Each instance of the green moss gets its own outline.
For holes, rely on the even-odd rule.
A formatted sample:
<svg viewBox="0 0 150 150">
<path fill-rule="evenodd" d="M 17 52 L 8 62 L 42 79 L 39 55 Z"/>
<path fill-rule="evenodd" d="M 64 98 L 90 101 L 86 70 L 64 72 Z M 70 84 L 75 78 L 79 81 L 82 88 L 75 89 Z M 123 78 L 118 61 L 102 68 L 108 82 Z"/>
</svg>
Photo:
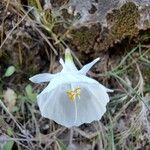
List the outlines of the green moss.
<svg viewBox="0 0 150 150">
<path fill-rule="evenodd" d="M 73 20 L 74 18 L 74 16 L 68 13 L 67 9 L 62 9 L 62 15 L 65 21 L 66 19 L 66 21 L 69 20 Z"/>
<path fill-rule="evenodd" d="M 65 0 L 51 0 L 51 3 L 53 7 L 58 7 L 59 5 L 59 7 L 67 3 L 67 1 Z"/>
<path fill-rule="evenodd" d="M 134 3 L 130 2 L 128 3 L 127 3 L 120 8 L 120 10 L 116 11 L 115 12 L 113 17 L 114 21 L 114 23 L 111 29 L 112 30 L 112 34 L 117 37 L 120 38 L 126 36 L 132 36 L 137 34 L 138 32 L 138 30 L 137 25 L 136 27 L 139 17 L 138 8 Z"/>
<path fill-rule="evenodd" d="M 71 42 L 75 45 L 77 46 L 80 51 L 83 51 L 87 53 L 89 52 L 91 48 L 93 49 L 94 44 L 97 37 L 98 36 L 99 36 L 101 29 L 100 25 L 98 24 L 91 26 L 90 28 L 86 27 L 82 27 L 79 29 L 73 29 L 70 33 L 72 37 L 73 40 Z"/>
</svg>

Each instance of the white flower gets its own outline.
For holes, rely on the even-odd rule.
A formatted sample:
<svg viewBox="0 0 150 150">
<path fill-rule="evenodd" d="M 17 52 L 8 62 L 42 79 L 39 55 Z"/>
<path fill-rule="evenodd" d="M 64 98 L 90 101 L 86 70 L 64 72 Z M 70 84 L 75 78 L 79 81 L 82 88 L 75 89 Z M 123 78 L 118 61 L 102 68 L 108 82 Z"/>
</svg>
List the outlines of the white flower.
<svg viewBox="0 0 150 150">
<path fill-rule="evenodd" d="M 37 96 L 37 99 L 40 110 L 43 117 L 51 119 L 58 123 L 67 127 L 78 126 L 84 123 L 89 123 L 95 120 L 99 120 L 105 112 L 106 110 L 106 105 L 109 101 L 109 97 L 107 93 L 107 92 L 111 92 L 113 91 L 106 88 L 98 82 L 95 80 L 86 76 L 86 74 L 93 65 L 98 61 L 99 61 L 99 57 L 90 63 L 86 65 L 80 70 L 77 69 L 73 62 L 72 57 L 70 53 L 70 51 L 67 47 L 65 54 L 65 62 L 61 59 L 60 58 L 60 63 L 63 67 L 62 71 L 58 73 L 54 74 L 46 73 L 36 75 L 30 78 L 31 81 L 35 83 L 48 82 L 50 82 L 46 88 Z"/>
</svg>

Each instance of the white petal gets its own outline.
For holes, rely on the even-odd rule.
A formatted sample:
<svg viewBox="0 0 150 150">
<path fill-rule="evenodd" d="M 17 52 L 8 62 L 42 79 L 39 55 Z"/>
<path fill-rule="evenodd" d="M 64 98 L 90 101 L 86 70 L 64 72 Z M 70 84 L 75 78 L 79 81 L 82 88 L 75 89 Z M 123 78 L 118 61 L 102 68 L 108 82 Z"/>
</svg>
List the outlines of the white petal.
<svg viewBox="0 0 150 150">
<path fill-rule="evenodd" d="M 55 121 L 60 124 L 65 126 L 68 127 L 74 122 L 74 113 L 75 115 L 74 103 L 69 100 L 66 92 L 69 88 L 70 90 L 70 85 L 63 85 L 65 86 L 61 86 L 54 90 L 53 91 L 42 94 L 41 93 L 38 97 L 38 103 L 41 113 L 43 117 L 51 119 Z"/>
<path fill-rule="evenodd" d="M 115 91 L 107 88 L 106 87 L 106 91 L 109 92 L 113 92 Z"/>
<path fill-rule="evenodd" d="M 59 74 L 57 74 L 43 73 L 42 74 L 38 74 L 28 79 L 31 81 L 35 83 L 48 82 L 53 78 L 57 76 Z"/>
<path fill-rule="evenodd" d="M 73 84 L 66 84 L 62 85 L 55 89 L 47 92 L 38 96 L 38 104 L 40 108 L 42 115 L 43 116 L 47 118 L 51 119 L 62 125 L 67 127 L 78 126 L 84 123 L 89 123 L 95 120 L 99 120 L 105 112 L 106 110 L 106 105 L 109 100 L 109 98 L 105 90 L 98 85 L 96 84 L 91 84 L 80 83 L 82 84 L 77 83 L 73 83 Z M 80 100 L 78 97 L 74 102 L 70 101 L 67 94 L 66 95 L 66 91 L 72 88 L 71 85 L 75 88 L 80 87 L 81 89 L 81 93 Z M 88 85 L 90 88 L 87 88 Z M 91 91 L 95 93 L 91 93 L 91 92 Z"/>
<path fill-rule="evenodd" d="M 68 72 L 77 72 L 78 70 L 75 65 L 74 62 L 69 61 L 65 61 L 65 67 Z"/>
<path fill-rule="evenodd" d="M 86 73 L 90 70 L 93 65 L 97 63 L 100 59 L 101 58 L 96 58 L 96 59 L 92 61 L 92 62 L 87 64 L 84 66 L 83 67 L 79 72 L 81 74 L 86 75 Z"/>
<path fill-rule="evenodd" d="M 78 126 L 84 123 L 91 123 L 91 122 L 96 120 L 100 120 L 102 116 L 103 116 L 106 111 L 106 105 L 109 100 L 108 94 L 106 92 L 102 87 L 101 89 L 98 85 L 92 84 L 94 85 L 84 85 L 81 90 L 81 96 L 79 100 L 77 100 L 77 106 L 78 110 L 77 114 L 77 120 L 75 124 L 75 126 Z M 86 88 L 89 87 L 91 88 Z"/>
<path fill-rule="evenodd" d="M 92 83 L 96 83 L 100 84 L 95 80 L 93 79 L 83 75 L 78 74 L 64 73 L 60 73 L 59 76 L 55 77 L 57 78 L 52 79 L 50 83 L 48 85 L 40 94 L 43 94 L 53 90 L 54 89 L 64 84 L 79 83 L 79 84 L 82 83 L 86 83 L 90 84 Z M 106 88 L 102 85 L 101 84 L 102 88 L 104 88 L 106 91 Z"/>
<path fill-rule="evenodd" d="M 65 64 L 62 58 L 61 57 L 59 61 L 60 63 L 63 67 L 64 69 L 65 65 Z"/>
<path fill-rule="evenodd" d="M 88 88 L 91 94 L 98 100 L 99 100 L 99 104 L 100 102 L 102 106 L 105 107 L 106 107 L 106 105 L 109 101 L 109 97 L 107 93 L 107 88 L 106 88 L 101 84 L 96 84 L 92 86 L 88 86 Z"/>
</svg>

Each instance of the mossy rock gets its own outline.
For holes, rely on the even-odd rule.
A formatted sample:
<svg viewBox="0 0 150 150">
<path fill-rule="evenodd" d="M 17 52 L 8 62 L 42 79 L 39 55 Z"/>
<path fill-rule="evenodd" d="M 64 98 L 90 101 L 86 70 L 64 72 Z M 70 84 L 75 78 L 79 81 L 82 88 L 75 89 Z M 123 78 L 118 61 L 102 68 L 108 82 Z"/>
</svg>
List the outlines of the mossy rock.
<svg viewBox="0 0 150 150">
<path fill-rule="evenodd" d="M 122 40 L 126 38 L 131 39 L 134 37 L 138 36 L 139 32 L 138 26 L 137 26 L 139 18 L 138 6 L 131 2 L 128 2 L 118 9 L 114 9 L 111 13 L 108 13 L 106 17 L 107 25 L 106 27 L 101 27 L 103 26 L 99 23 L 96 23 L 87 27 L 88 26 L 83 26 L 77 29 L 73 29 L 69 32 L 69 36 L 67 37 L 71 37 L 69 40 L 70 45 L 72 45 L 80 51 L 84 51 L 86 53 L 90 53 L 91 50 L 98 51 L 104 51 L 108 49 L 109 47 L 113 47 L 115 43 L 121 42 Z"/>
<path fill-rule="evenodd" d="M 77 47 L 78 50 L 83 51 L 86 53 L 89 53 L 91 49 L 93 49 L 94 46 L 97 38 L 99 35 L 101 31 L 101 28 L 100 24 L 94 24 L 96 25 L 92 25 L 90 28 L 86 27 L 82 27 L 78 29 L 74 29 L 70 31 L 70 35 L 71 37 L 70 42 Z"/>
<path fill-rule="evenodd" d="M 67 3 L 68 0 L 51 0 L 51 3 L 53 7 L 58 7 L 59 5 L 59 7 Z"/>
<path fill-rule="evenodd" d="M 113 26 L 111 28 L 111 33 L 112 33 L 114 37 L 118 38 L 122 38 L 121 39 L 126 36 L 133 36 L 137 35 L 139 30 L 137 26 L 139 18 L 138 8 L 134 3 L 130 2 L 128 3 L 127 3 L 120 8 L 120 10 L 115 11 L 112 15 L 113 18 L 115 18 L 114 21 Z M 110 18 L 111 20 L 111 17 Z"/>
</svg>

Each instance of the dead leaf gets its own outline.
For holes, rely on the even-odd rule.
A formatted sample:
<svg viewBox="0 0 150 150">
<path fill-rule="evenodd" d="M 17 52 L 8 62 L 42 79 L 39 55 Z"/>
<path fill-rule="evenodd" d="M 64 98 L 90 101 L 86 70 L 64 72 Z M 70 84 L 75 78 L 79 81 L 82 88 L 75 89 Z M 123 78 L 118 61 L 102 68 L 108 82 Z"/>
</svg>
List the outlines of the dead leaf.
<svg viewBox="0 0 150 150">
<path fill-rule="evenodd" d="M 14 107 L 16 103 L 17 96 L 15 92 L 13 92 L 15 91 L 9 88 L 8 87 L 6 91 L 4 91 L 3 95 L 4 101 L 9 111 L 12 112 Z"/>
</svg>

